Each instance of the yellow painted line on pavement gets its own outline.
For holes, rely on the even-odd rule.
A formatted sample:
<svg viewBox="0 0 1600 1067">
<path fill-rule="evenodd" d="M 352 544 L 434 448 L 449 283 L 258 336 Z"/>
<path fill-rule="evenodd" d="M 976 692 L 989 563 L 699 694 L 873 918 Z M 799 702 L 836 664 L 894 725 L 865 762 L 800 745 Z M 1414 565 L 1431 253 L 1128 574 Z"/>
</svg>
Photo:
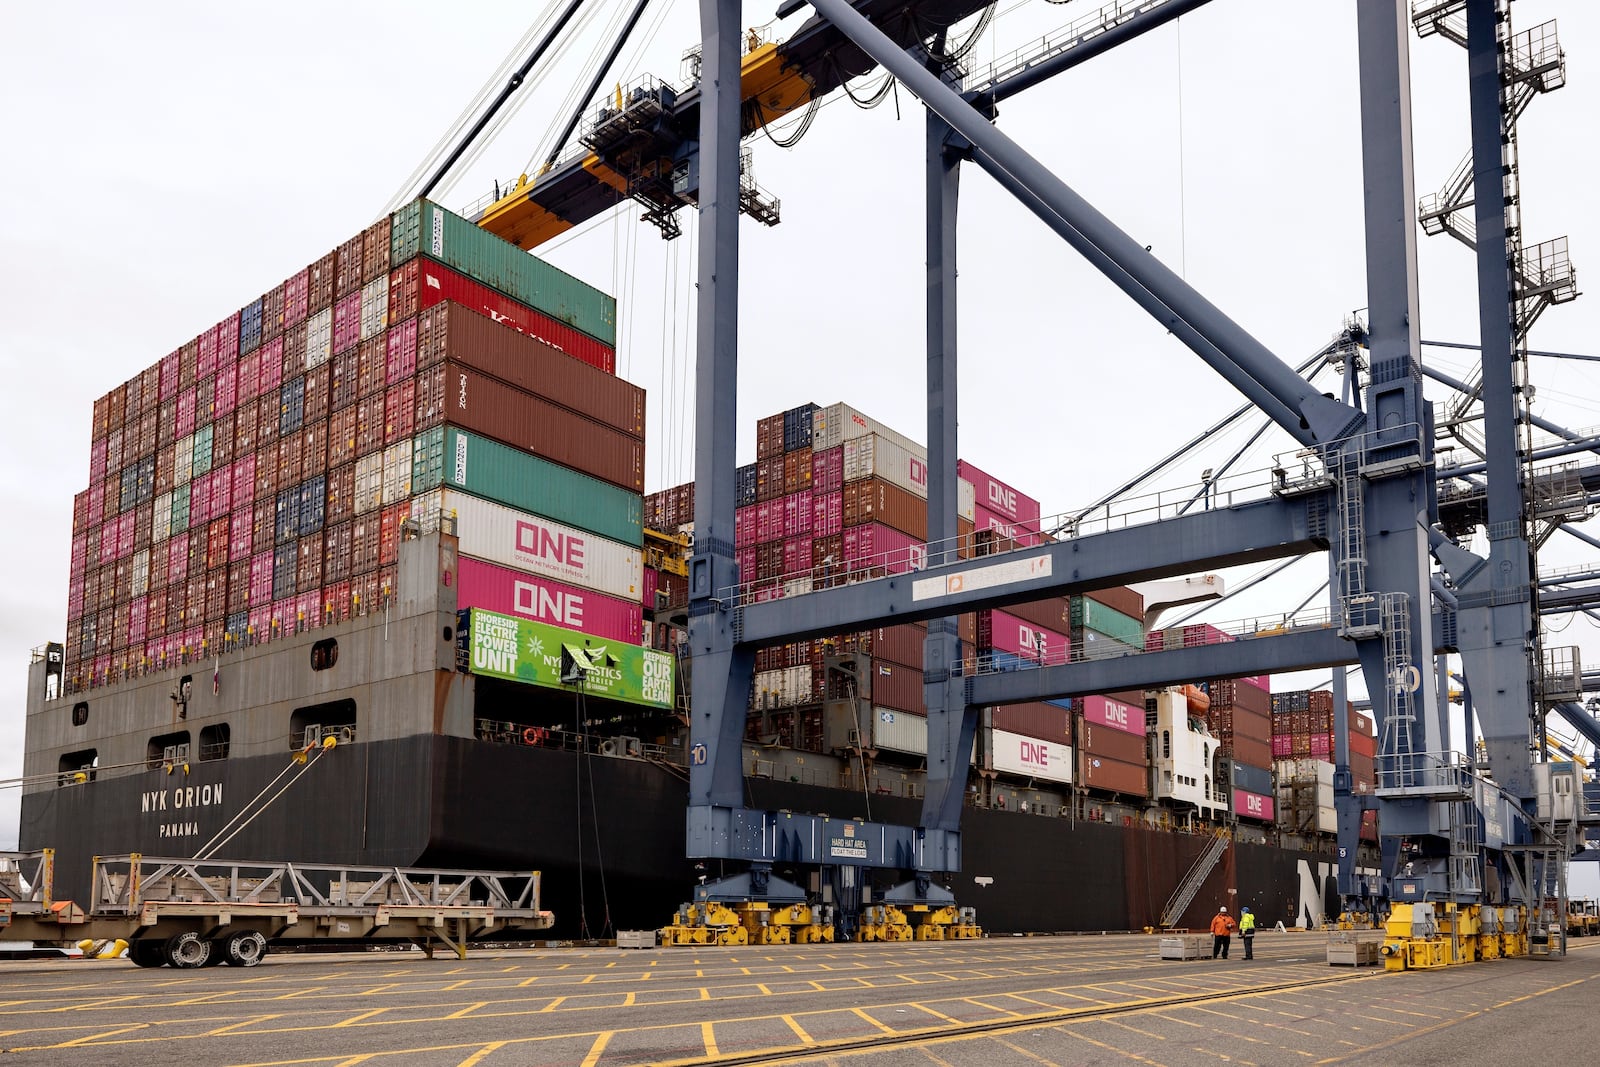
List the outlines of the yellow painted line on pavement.
<svg viewBox="0 0 1600 1067">
<path fill-rule="evenodd" d="M 919 1003 L 913 1003 L 909 1006 L 917 1010 L 944 1020 L 956 1025 L 966 1025 L 964 1021 L 951 1016 L 932 1008 L 925 1004 Z"/>
<path fill-rule="evenodd" d="M 371 1059 L 378 1054 L 374 1053 L 368 1053 L 350 1057 L 339 1062 L 335 1067 L 354 1067 Z"/>
<path fill-rule="evenodd" d="M 1150 1031 L 1140 1029 L 1115 1019 L 1104 1020 L 1105 1024 L 1116 1026 L 1141 1035 L 1161 1041 L 1169 1040 L 1166 1036 Z"/>
<path fill-rule="evenodd" d="M 996 1037 L 990 1039 L 1013 1052 L 1035 1062 L 1049 1065 L 1049 1067 L 1056 1067 L 1055 1062 L 1040 1056 L 1014 1043 Z"/>
<path fill-rule="evenodd" d="M 615 1031 L 607 1031 L 598 1035 L 589 1052 L 582 1062 L 581 1067 L 595 1067 Z"/>
<path fill-rule="evenodd" d="M 543 1012 L 553 1012 L 563 1003 L 569 998 L 564 996 L 555 998 L 552 1002 L 539 1011 Z"/>
<path fill-rule="evenodd" d="M 388 1012 L 389 1008 L 378 1008 L 356 1015 L 330 1025 L 334 1028 L 342 1028 L 352 1026 L 366 1020 Z"/>
<path fill-rule="evenodd" d="M 1109 1044 L 1095 1040 L 1063 1026 L 1055 1028 L 1071 1037 L 1072 1037 L 1112 1053 L 1116 1056 L 1123 1057 L 1154 1067 L 1167 1067 L 1157 1061 L 1144 1057 L 1130 1051 L 1123 1050 Z"/>
<path fill-rule="evenodd" d="M 50 1046 L 46 1048 L 67 1048 L 80 1046 L 148 1028 L 149 1024 L 145 1023 L 141 1023 L 91 1035 L 87 1035 Z"/>
<path fill-rule="evenodd" d="M 479 1002 L 463 1008 L 444 1017 L 446 1019 L 457 1019 L 462 1018 L 486 1006 L 490 1002 Z"/>
<path fill-rule="evenodd" d="M 157 1005 L 162 1007 L 190 1006 L 200 1004 L 210 1003 L 222 998 L 232 997 L 240 995 L 241 991 L 235 990 L 228 990 L 205 994 L 199 996 L 172 1002 L 166 1005 Z"/>
<path fill-rule="evenodd" d="M 719 1055 L 719 1049 L 715 1038 L 713 1022 L 708 1021 L 700 1023 L 701 1036 L 708 1057 L 714 1057 Z"/>
<path fill-rule="evenodd" d="M 791 1029 L 803 1043 L 808 1044 L 812 1043 L 813 1039 L 810 1034 L 806 1031 L 792 1015 L 784 1015 L 780 1017 Z"/>
<path fill-rule="evenodd" d="M 396 982 L 373 987 L 356 994 L 358 996 L 370 996 L 400 987 L 403 983 Z"/>
<path fill-rule="evenodd" d="M 326 987 L 310 987 L 274 997 L 269 999 L 279 1000 L 292 999 L 304 996 L 309 994 L 323 991 Z"/>
<path fill-rule="evenodd" d="M 865 1021 L 873 1025 L 886 1034 L 897 1034 L 898 1032 L 892 1027 L 884 1023 L 873 1017 L 860 1008 L 852 1008 L 850 1011 Z"/>
<path fill-rule="evenodd" d="M 209 1031 L 199 1036 L 216 1036 L 233 1032 L 239 1028 L 258 1023 L 271 1021 L 282 1017 L 281 1013 L 256 1016 Z"/>
<path fill-rule="evenodd" d="M 504 1047 L 508 1042 L 500 1041 L 486 1045 L 459 1063 L 456 1067 L 473 1067 L 494 1052 Z"/>
<path fill-rule="evenodd" d="M 524 980 L 518 984 L 517 988 L 524 988 L 533 984 L 539 980 L 541 976 L 535 975 Z"/>
</svg>

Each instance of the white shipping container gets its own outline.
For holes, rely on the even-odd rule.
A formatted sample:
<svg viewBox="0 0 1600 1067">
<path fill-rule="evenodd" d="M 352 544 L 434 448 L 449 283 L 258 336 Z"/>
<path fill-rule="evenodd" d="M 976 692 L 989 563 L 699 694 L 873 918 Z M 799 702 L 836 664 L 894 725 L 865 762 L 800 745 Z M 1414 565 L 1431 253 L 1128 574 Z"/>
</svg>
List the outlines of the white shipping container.
<svg viewBox="0 0 1600 1067">
<path fill-rule="evenodd" d="M 385 448 L 382 454 L 382 468 L 381 499 L 384 506 L 398 503 L 410 498 L 413 469 L 413 447 L 410 438 Z"/>
<path fill-rule="evenodd" d="M 976 497 L 974 485 L 965 479 L 958 479 L 958 516 L 970 522 L 975 522 L 975 511 Z"/>
<path fill-rule="evenodd" d="M 992 769 L 1001 772 L 1063 783 L 1072 782 L 1073 750 L 1066 745 L 991 728 L 988 732 L 988 748 Z"/>
<path fill-rule="evenodd" d="M 365 340 L 381 335 L 388 326 L 387 310 L 389 277 L 385 274 L 366 285 L 362 290 L 360 332 L 360 339 Z"/>
<path fill-rule="evenodd" d="M 1337 829 L 1336 809 L 1331 805 L 1319 805 L 1317 811 L 1316 828 L 1319 832 L 1328 833 L 1334 833 Z"/>
<path fill-rule="evenodd" d="M 174 478 L 173 483 L 175 487 L 184 485 L 190 482 L 192 475 L 193 454 L 194 446 L 194 435 L 190 434 L 178 440 L 175 447 L 174 466 Z"/>
<path fill-rule="evenodd" d="M 812 447 L 814 452 L 821 451 L 840 445 L 847 440 L 869 434 L 875 434 L 889 439 L 909 451 L 914 451 L 920 447 L 915 441 L 866 416 L 845 404 L 840 403 L 817 409 L 813 415 L 813 436 Z"/>
<path fill-rule="evenodd" d="M 755 673 L 755 700 L 757 708 L 793 707 L 811 702 L 813 675 L 813 668 L 809 665 L 763 671 Z"/>
<path fill-rule="evenodd" d="M 332 308 L 327 308 L 308 317 L 305 354 L 305 370 L 314 369 L 331 359 L 332 335 Z"/>
<path fill-rule="evenodd" d="M 149 550 L 145 549 L 135 553 L 132 560 L 131 577 L 131 597 L 138 597 L 146 595 L 149 590 Z"/>
<path fill-rule="evenodd" d="M 892 709 L 873 707 L 872 712 L 872 745 L 876 748 L 919 755 L 927 755 L 927 720 L 922 716 Z"/>
<path fill-rule="evenodd" d="M 643 591 L 643 563 L 640 549 L 455 490 L 440 490 L 420 496 L 412 508 L 425 530 L 437 529 L 440 515 L 455 517 L 460 554 L 638 603 Z"/>
<path fill-rule="evenodd" d="M 172 506 L 172 493 L 168 492 L 155 497 L 151 535 L 152 542 L 160 542 L 168 538 L 171 532 Z"/>
<path fill-rule="evenodd" d="M 354 477 L 353 513 L 359 515 L 376 510 L 382 506 L 384 452 L 379 451 L 357 459 Z"/>
<path fill-rule="evenodd" d="M 927 465 L 925 452 L 919 448 L 907 449 L 898 443 L 877 434 L 868 434 L 845 441 L 843 447 L 843 481 L 847 483 L 879 477 L 924 499 L 927 495 Z"/>
<path fill-rule="evenodd" d="M 1278 783 L 1282 785 L 1297 781 L 1313 781 L 1332 789 L 1333 764 L 1324 760 L 1311 758 L 1279 759 L 1275 767 Z"/>
</svg>

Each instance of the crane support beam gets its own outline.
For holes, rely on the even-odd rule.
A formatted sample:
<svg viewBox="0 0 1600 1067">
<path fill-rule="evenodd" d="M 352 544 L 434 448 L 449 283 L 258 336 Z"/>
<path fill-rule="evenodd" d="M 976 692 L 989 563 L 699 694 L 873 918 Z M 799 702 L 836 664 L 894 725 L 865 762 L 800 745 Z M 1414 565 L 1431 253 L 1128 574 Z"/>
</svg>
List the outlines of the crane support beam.
<svg viewBox="0 0 1600 1067">
<path fill-rule="evenodd" d="M 742 642 L 755 646 L 942 617 L 973 610 L 1107 588 L 1179 574 L 1303 555 L 1326 549 L 1327 508 L 1323 496 L 1273 498 L 1010 552 L 765 602 L 751 602 L 738 609 Z"/>
<path fill-rule="evenodd" d="M 1303 444 L 1328 444 L 1343 437 L 1360 422 L 1360 412 L 1324 395 L 1121 230 L 1011 139 L 844 0 L 811 0 L 813 7 L 974 145 L 974 160 L 1131 297 Z"/>
<path fill-rule="evenodd" d="M 1600 749 L 1600 721 L 1581 704 L 1570 702 L 1553 705 L 1551 710 L 1559 715 L 1593 745 Z"/>
<path fill-rule="evenodd" d="M 1113 25 L 1095 23 L 1083 34 L 1069 39 L 1034 62 L 1022 64 L 1015 72 L 983 84 L 972 86 L 969 91 L 981 100 L 985 98 L 999 103 L 1091 59 L 1160 27 L 1206 4 L 1209 0 L 1154 0 Z"/>
</svg>

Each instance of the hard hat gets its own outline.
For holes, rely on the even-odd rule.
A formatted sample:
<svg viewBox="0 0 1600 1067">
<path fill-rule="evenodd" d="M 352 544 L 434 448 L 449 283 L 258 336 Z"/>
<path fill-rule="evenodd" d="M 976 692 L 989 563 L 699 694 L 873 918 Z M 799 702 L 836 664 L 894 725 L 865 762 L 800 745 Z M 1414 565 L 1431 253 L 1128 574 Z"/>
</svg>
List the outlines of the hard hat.
<svg viewBox="0 0 1600 1067">
<path fill-rule="evenodd" d="M 1226 906 L 1222 906 L 1219 910 L 1220 913 L 1227 913 L 1228 910 Z"/>
<path fill-rule="evenodd" d="M 1250 913 L 1250 907 L 1242 907 L 1241 912 L 1246 914 Z"/>
</svg>

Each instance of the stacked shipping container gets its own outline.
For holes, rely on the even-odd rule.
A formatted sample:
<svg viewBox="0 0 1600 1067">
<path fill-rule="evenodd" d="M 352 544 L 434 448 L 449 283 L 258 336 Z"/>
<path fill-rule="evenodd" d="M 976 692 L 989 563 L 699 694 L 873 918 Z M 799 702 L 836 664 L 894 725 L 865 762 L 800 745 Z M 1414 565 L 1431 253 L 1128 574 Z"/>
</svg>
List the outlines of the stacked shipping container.
<svg viewBox="0 0 1600 1067">
<path fill-rule="evenodd" d="M 504 608 L 565 626 L 583 618 L 611 636 L 638 640 L 643 393 L 612 377 L 615 301 L 430 203 L 418 201 L 357 235 L 95 402 L 89 487 L 75 499 L 66 671 L 69 689 L 79 689 L 363 611 L 393 594 L 402 522 L 453 512 L 464 541 L 462 605 Z"/>
</svg>

